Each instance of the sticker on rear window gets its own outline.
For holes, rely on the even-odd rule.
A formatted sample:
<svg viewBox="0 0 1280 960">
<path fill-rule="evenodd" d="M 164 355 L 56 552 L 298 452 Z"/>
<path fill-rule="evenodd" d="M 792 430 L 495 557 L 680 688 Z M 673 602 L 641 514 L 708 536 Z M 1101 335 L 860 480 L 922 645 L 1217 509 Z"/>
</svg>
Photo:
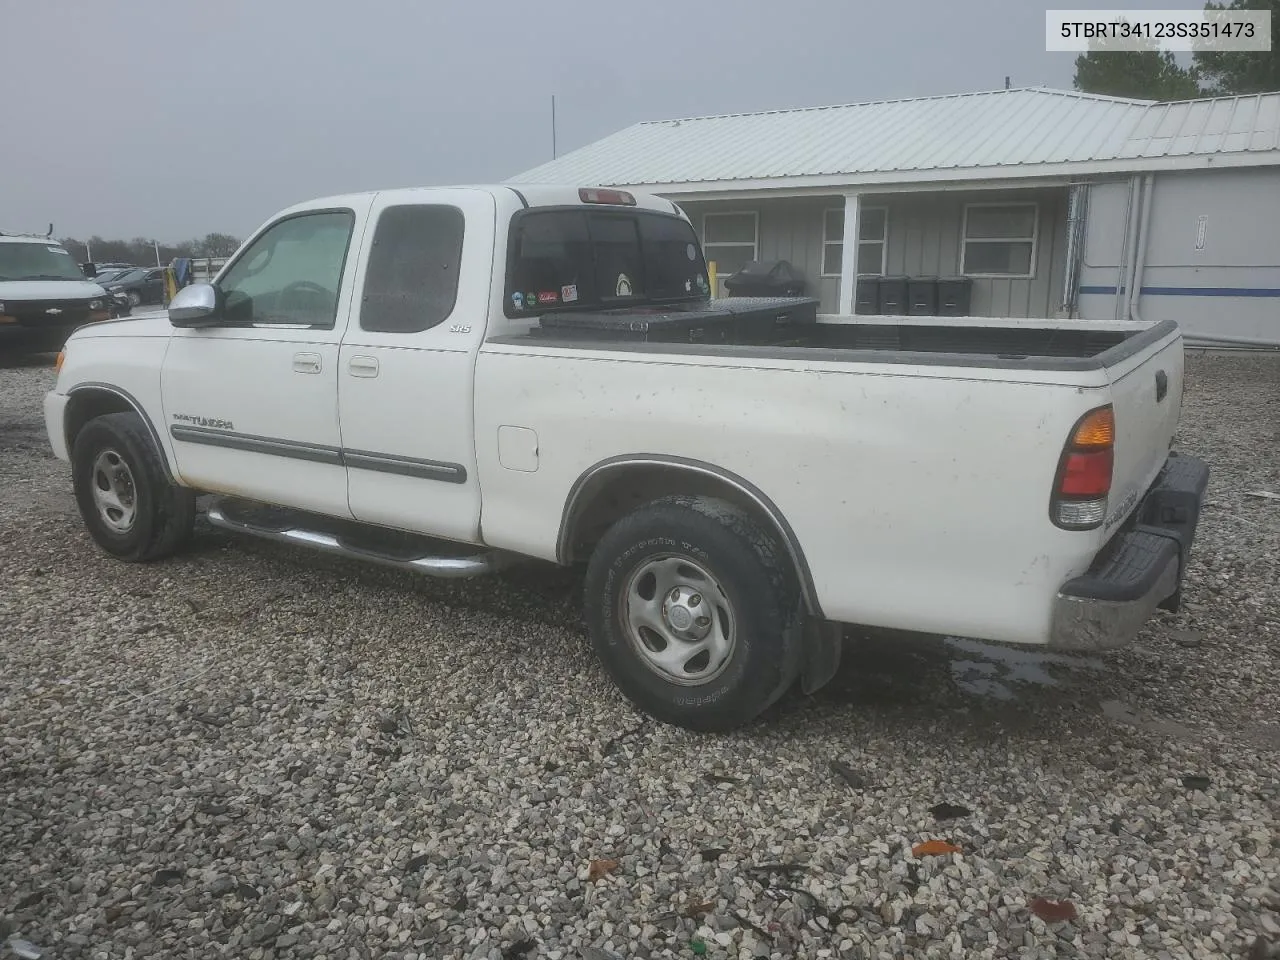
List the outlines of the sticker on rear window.
<svg viewBox="0 0 1280 960">
<path fill-rule="evenodd" d="M 538 292 L 537 300 L 539 304 L 552 303 L 556 303 L 559 299 L 557 293 L 549 291 Z"/>
<path fill-rule="evenodd" d="M 518 292 L 513 294 L 511 298 L 514 309 L 519 310 L 523 309 L 524 304 L 523 301 L 523 295 Z"/>
<path fill-rule="evenodd" d="M 561 289 L 561 298 L 563 302 L 570 303 L 578 300 L 578 290 L 576 284 L 565 285 Z"/>
<path fill-rule="evenodd" d="M 633 292 L 632 285 L 630 280 L 625 273 L 618 275 L 615 287 L 615 296 L 620 297 L 631 296 Z"/>
<path fill-rule="evenodd" d="M 695 245 L 692 243 L 688 243 L 686 249 L 687 258 L 691 261 L 695 261 L 697 257 L 697 251 Z"/>
</svg>

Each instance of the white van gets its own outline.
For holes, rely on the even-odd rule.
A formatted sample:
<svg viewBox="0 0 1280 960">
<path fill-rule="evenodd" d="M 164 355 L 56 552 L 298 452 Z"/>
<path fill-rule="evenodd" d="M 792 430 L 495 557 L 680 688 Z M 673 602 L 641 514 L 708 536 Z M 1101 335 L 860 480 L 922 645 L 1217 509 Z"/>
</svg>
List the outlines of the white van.
<svg viewBox="0 0 1280 960">
<path fill-rule="evenodd" d="M 60 244 L 48 237 L 0 234 L 0 345 L 14 344 L 35 349 L 57 351 L 74 329 L 87 323 L 109 319 L 109 302 L 104 288 L 86 277 L 73 256 Z"/>
</svg>

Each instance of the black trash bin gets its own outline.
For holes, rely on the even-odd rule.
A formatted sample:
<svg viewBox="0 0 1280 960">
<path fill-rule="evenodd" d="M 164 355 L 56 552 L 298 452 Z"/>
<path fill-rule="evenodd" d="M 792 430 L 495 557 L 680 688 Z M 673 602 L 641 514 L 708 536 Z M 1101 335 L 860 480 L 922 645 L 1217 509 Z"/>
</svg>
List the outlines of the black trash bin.
<svg viewBox="0 0 1280 960">
<path fill-rule="evenodd" d="M 876 314 L 879 308 L 879 290 L 880 278 L 876 276 L 861 276 L 856 279 L 855 296 L 855 314 Z"/>
<path fill-rule="evenodd" d="M 938 286 L 936 277 L 921 277 L 909 279 L 908 287 L 907 314 L 921 316 L 931 316 L 937 314 L 938 302 Z"/>
<path fill-rule="evenodd" d="M 967 277 L 940 278 L 937 282 L 937 313 L 941 316 L 968 316 L 970 311 L 970 304 L 972 280 Z"/>
<path fill-rule="evenodd" d="M 893 277 L 882 277 L 879 282 L 878 299 L 879 313 L 885 315 L 901 315 L 907 313 L 906 308 L 908 285 L 908 278 L 903 275 Z"/>
<path fill-rule="evenodd" d="M 731 297 L 781 297 L 802 296 L 805 291 L 805 279 L 803 274 L 786 260 L 762 260 L 748 262 L 739 270 L 723 280 L 724 288 Z"/>
</svg>

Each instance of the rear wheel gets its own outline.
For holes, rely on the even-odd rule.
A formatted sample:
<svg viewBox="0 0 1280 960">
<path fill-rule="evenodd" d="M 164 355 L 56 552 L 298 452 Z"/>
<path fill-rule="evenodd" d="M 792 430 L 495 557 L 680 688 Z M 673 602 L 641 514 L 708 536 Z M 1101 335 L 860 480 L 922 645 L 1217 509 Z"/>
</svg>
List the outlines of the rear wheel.
<svg viewBox="0 0 1280 960">
<path fill-rule="evenodd" d="M 195 493 L 170 483 L 159 454 L 142 418 L 132 412 L 107 414 L 89 421 L 75 438 L 72 450 L 73 483 L 79 511 L 92 537 L 105 551 L 125 561 L 142 562 L 159 559 L 174 553 L 190 538 L 195 521 Z"/>
<path fill-rule="evenodd" d="M 773 538 L 733 505 L 709 498 L 669 497 L 645 506 L 617 522 L 598 543 L 589 565 L 586 583 L 586 615 L 595 650 L 616 684 L 639 709 L 664 722 L 700 731 L 727 731 L 749 722 L 777 699 L 795 679 L 799 668 L 800 622 L 798 595 L 793 576 Z"/>
</svg>

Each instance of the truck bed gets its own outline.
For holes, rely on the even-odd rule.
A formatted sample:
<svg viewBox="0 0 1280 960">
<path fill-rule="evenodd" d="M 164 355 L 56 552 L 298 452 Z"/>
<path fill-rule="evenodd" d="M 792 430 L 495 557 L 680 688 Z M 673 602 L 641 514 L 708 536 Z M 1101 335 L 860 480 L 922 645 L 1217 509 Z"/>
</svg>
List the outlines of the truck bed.
<svg viewBox="0 0 1280 960">
<path fill-rule="evenodd" d="M 1134 337 L 1139 331 L 1084 329 L 1079 327 L 959 325 L 935 318 L 908 318 L 929 319 L 930 323 L 904 323 L 885 318 L 875 322 L 821 322 L 811 326 L 797 346 L 832 350 L 885 351 L 993 356 L 1002 359 L 1025 359 L 1033 357 L 1072 358 L 1096 357 Z"/>
<path fill-rule="evenodd" d="M 620 333 L 616 339 L 596 333 L 589 336 L 568 331 L 532 329 L 522 334 L 490 338 L 490 342 L 592 350 L 781 359 L 863 362 L 886 362 L 1007 368 L 1079 370 L 1110 367 L 1177 330 L 1174 321 L 1145 325 L 1070 320 L 943 317 L 821 315 L 816 322 L 783 329 L 772 343 L 742 342 L 695 343 L 636 341 Z"/>
</svg>

